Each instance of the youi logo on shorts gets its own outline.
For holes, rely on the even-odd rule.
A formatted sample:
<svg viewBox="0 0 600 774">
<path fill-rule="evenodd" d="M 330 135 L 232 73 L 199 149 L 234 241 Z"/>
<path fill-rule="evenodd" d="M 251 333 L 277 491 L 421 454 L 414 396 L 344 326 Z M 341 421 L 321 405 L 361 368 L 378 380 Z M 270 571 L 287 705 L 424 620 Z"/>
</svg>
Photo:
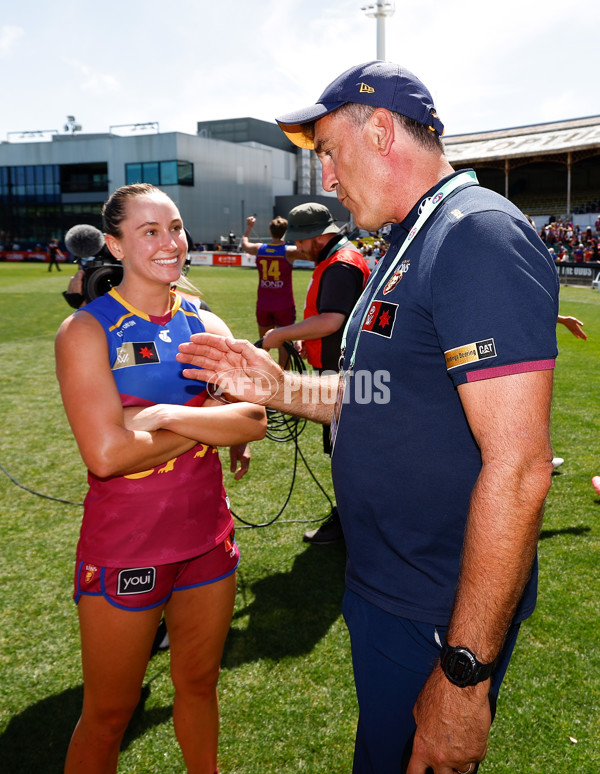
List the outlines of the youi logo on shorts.
<svg viewBox="0 0 600 774">
<path fill-rule="evenodd" d="M 118 596 L 146 593 L 154 589 L 156 580 L 156 567 L 146 567 L 144 568 L 124 569 L 119 572 L 116 592 Z"/>
</svg>

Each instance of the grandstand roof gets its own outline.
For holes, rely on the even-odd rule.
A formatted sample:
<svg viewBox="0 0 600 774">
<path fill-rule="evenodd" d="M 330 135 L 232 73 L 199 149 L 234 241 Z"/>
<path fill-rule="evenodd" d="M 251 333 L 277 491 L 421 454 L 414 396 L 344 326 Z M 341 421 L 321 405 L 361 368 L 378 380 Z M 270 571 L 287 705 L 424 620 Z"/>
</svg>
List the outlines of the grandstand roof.
<svg viewBox="0 0 600 774">
<path fill-rule="evenodd" d="M 591 117 L 484 132 L 443 137 L 449 163 L 469 163 L 514 157 L 527 157 L 562 153 L 600 147 L 600 116 Z"/>
</svg>

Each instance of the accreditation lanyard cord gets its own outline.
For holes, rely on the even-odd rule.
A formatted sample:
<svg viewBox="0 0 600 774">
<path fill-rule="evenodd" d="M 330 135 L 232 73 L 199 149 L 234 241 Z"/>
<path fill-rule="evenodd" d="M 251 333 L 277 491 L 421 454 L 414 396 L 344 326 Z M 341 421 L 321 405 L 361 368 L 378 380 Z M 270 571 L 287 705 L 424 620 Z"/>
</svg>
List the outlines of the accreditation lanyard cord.
<svg viewBox="0 0 600 774">
<path fill-rule="evenodd" d="M 414 239 L 430 216 L 439 205 L 451 193 L 461 186 L 479 184 L 475 172 L 471 171 L 465 171 L 454 177 L 442 186 L 429 198 L 423 204 L 418 218 L 390 265 L 379 282 L 368 303 L 364 306 L 364 310 L 360 325 L 358 329 L 348 366 L 348 370 L 352 370 L 354 366 L 357 348 L 364 323 L 373 301 L 412 243 Z M 373 273 L 371 278 L 348 320 L 344 330 L 341 347 L 342 359 L 344 358 L 349 327 L 362 298 L 374 286 L 381 264 Z"/>
<path fill-rule="evenodd" d="M 345 236 L 343 236 L 334 243 L 330 249 L 325 257 L 324 257 L 322 262 L 328 260 L 334 253 L 339 251 L 345 244 L 349 242 L 348 238 Z"/>
</svg>

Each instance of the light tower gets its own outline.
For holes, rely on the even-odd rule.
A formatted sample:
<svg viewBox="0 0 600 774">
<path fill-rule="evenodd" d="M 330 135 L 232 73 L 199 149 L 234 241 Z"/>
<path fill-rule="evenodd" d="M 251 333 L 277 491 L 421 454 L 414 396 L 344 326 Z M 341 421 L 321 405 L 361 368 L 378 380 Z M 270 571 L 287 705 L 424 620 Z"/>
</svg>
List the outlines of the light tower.
<svg viewBox="0 0 600 774">
<path fill-rule="evenodd" d="M 82 126 L 76 120 L 75 116 L 71 115 L 67 115 L 67 122 L 64 126 L 64 131 L 69 133 L 73 136 L 76 132 L 80 132 L 82 130 Z"/>
<path fill-rule="evenodd" d="M 394 14 L 395 8 L 393 2 L 386 2 L 383 0 L 377 0 L 377 1 L 361 7 L 368 17 L 377 19 L 377 54 L 376 58 L 379 60 L 385 60 L 385 18 Z"/>
</svg>

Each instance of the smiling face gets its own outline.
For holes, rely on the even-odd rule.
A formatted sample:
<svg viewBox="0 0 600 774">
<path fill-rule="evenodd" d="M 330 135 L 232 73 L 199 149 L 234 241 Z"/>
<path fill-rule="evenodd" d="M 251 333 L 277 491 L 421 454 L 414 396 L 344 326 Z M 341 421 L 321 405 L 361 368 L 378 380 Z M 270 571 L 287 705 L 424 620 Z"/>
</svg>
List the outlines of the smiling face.
<svg viewBox="0 0 600 774">
<path fill-rule="evenodd" d="M 180 213 L 171 199 L 160 191 L 132 197 L 125 202 L 124 217 L 119 224 L 119 235 L 106 234 L 106 243 L 112 254 L 124 264 L 127 283 L 134 278 L 150 283 L 171 284 L 179 279 L 187 253 L 187 241 Z"/>
</svg>

